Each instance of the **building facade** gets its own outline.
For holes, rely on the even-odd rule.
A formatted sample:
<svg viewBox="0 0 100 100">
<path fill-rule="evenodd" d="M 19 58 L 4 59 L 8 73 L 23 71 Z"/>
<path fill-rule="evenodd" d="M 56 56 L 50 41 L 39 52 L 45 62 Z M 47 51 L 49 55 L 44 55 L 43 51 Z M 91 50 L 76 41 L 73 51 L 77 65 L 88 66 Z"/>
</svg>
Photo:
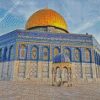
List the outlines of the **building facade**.
<svg viewBox="0 0 100 100">
<path fill-rule="evenodd" d="M 68 32 L 67 24 L 66 23 L 61 15 L 54 11 L 50 9 L 42 9 L 33 14 L 29 19 L 26 24 L 26 29 L 24 30 L 16 30 L 6 34 L 0 36 L 0 80 L 31 80 L 39 82 L 49 83 L 54 85 L 59 83 L 64 84 L 70 82 L 81 82 L 92 81 L 96 81 L 100 80 L 100 46 L 99 44 L 93 36 L 88 34 L 75 34 Z"/>
</svg>

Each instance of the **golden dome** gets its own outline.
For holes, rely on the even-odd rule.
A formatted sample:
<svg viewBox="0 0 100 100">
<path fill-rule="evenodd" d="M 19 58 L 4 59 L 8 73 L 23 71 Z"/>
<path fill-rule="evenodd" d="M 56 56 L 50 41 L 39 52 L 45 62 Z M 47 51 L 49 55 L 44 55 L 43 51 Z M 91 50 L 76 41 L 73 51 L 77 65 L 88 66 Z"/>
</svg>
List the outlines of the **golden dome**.
<svg viewBox="0 0 100 100">
<path fill-rule="evenodd" d="M 51 9 L 43 9 L 41 10 L 40 10 L 34 13 L 28 20 L 26 24 L 26 29 L 29 29 L 40 26 L 52 26 L 62 29 L 66 31 L 68 31 L 68 27 L 64 19 L 60 14 L 55 11 Z"/>
</svg>

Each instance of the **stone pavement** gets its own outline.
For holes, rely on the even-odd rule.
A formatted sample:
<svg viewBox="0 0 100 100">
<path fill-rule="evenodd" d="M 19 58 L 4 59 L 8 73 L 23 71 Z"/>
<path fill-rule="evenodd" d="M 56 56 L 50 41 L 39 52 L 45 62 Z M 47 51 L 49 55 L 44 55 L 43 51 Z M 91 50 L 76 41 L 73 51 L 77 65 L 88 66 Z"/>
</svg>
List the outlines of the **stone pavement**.
<svg viewBox="0 0 100 100">
<path fill-rule="evenodd" d="M 0 100 L 100 100 L 100 83 L 96 83 L 80 85 L 75 85 L 71 87 L 59 87 L 47 85 L 39 84 L 38 82 L 38 84 L 31 81 L 16 82 L 8 81 L 0 81 Z"/>
</svg>

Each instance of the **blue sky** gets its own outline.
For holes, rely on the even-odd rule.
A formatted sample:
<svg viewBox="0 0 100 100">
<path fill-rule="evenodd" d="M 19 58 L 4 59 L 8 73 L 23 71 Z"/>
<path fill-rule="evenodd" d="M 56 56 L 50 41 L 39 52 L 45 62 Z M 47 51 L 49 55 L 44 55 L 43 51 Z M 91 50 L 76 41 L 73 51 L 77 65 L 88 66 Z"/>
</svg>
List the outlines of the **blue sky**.
<svg viewBox="0 0 100 100">
<path fill-rule="evenodd" d="M 0 35 L 1 35 L 16 29 L 24 29 L 25 25 L 26 22 L 30 15 L 31 15 L 36 11 L 42 8 L 43 8 L 47 7 L 55 10 L 61 14 L 65 19 L 68 24 L 69 30 L 70 32 L 75 33 L 81 34 L 85 34 L 86 32 L 95 36 L 95 37 L 99 42 L 100 44 L 100 0 L 0 0 Z"/>
</svg>

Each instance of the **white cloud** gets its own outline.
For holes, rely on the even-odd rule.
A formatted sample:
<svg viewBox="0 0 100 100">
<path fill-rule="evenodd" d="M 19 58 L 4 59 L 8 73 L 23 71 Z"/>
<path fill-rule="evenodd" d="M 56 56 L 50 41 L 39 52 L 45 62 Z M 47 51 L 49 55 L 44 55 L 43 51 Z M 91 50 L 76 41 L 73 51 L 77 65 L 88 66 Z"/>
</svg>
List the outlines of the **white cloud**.
<svg viewBox="0 0 100 100">
<path fill-rule="evenodd" d="M 21 3 L 13 10 L 12 14 L 13 14 L 20 17 L 21 16 L 26 20 L 27 20 L 29 16 L 33 14 L 33 12 L 34 12 L 40 8 L 39 6 L 38 8 L 39 3 L 38 5 L 39 0 L 35 1 L 37 0 L 29 0 L 31 1 L 27 0 L 23 0 L 23 2 L 19 2 Z M 15 1 L 16 1 L 17 0 L 15 0 Z"/>
<path fill-rule="evenodd" d="M 94 29 L 95 27 L 95 32 L 99 33 L 97 32 L 100 32 L 96 30 L 96 22 L 97 24 L 99 20 L 100 22 L 100 10 L 99 12 L 100 6 L 100 0 L 92 0 L 94 1 L 88 0 L 47 0 L 49 1 L 45 0 L 44 1 L 42 0 L 9 0 L 9 2 L 6 0 L 4 0 L 3 3 L 4 3 L 4 1 L 7 3 L 5 4 L 1 4 L 0 7 L 1 8 L 3 8 L 7 10 L 7 12 L 3 17 L 1 20 L 3 20 L 10 14 L 19 18 L 20 17 L 24 19 L 26 21 L 30 15 L 32 15 L 35 11 L 45 7 L 48 6 L 48 7 L 57 11 L 63 15 L 65 19 L 68 23 L 68 25 L 70 29 L 71 30 L 76 33 L 81 33 L 87 31 L 87 30 L 93 28 L 91 27 L 95 26 Z"/>
<path fill-rule="evenodd" d="M 99 20 L 100 22 L 100 17 L 97 17 L 97 18 L 90 20 L 85 23 L 81 25 L 75 30 L 74 31 L 74 32 L 79 33 L 93 26 L 95 26 L 95 25 Z"/>
<path fill-rule="evenodd" d="M 20 1 L 18 1 L 6 12 L 2 18 L 0 18 L 0 23 L 10 14 L 8 13 L 12 13 L 15 8 L 20 4 Z"/>
</svg>

